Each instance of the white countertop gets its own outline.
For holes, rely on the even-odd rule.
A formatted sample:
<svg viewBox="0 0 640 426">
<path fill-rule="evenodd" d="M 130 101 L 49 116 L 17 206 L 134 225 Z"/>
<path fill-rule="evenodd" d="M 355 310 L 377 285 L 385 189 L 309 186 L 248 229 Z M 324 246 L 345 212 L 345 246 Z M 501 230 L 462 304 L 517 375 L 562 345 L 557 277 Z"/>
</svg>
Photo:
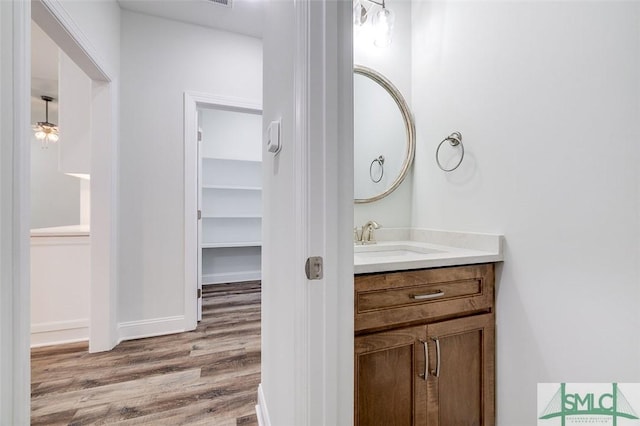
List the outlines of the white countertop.
<svg viewBox="0 0 640 426">
<path fill-rule="evenodd" d="M 355 245 L 354 250 L 354 273 L 358 274 L 416 269 L 495 262 L 503 261 L 503 235 L 455 232 L 423 229 L 394 228 L 375 230 L 377 243 L 370 245 Z"/>
<path fill-rule="evenodd" d="M 50 237 L 73 236 L 90 236 L 90 225 L 69 225 L 67 226 L 63 226 L 43 228 L 31 229 L 31 237 Z"/>
</svg>

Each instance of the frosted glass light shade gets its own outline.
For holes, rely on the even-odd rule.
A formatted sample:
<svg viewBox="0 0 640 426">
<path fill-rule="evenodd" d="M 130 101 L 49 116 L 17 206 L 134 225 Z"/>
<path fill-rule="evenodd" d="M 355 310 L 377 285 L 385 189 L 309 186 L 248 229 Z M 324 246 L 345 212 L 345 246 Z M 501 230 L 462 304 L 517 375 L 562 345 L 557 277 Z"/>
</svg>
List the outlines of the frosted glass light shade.
<svg viewBox="0 0 640 426">
<path fill-rule="evenodd" d="M 361 27 L 366 22 L 367 18 L 367 11 L 363 5 L 360 0 L 356 0 L 353 9 L 353 22 L 355 27 Z"/>
<path fill-rule="evenodd" d="M 394 12 L 386 8 L 382 8 L 374 15 L 372 23 L 375 35 L 374 44 L 378 47 L 387 47 L 391 44 L 392 38 L 392 33 L 395 22 L 395 16 Z"/>
<path fill-rule="evenodd" d="M 43 148 L 50 143 L 55 143 L 59 140 L 58 127 L 50 123 L 46 122 L 38 122 L 38 124 L 34 126 L 34 135 L 37 140 L 41 141 Z"/>
</svg>

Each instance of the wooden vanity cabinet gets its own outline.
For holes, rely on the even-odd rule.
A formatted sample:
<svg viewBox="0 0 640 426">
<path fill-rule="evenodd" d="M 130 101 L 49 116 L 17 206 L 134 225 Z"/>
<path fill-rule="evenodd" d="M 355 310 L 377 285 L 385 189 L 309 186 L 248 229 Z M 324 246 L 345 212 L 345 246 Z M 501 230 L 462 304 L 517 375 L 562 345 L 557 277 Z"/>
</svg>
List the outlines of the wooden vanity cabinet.
<svg viewBox="0 0 640 426">
<path fill-rule="evenodd" d="M 495 348 L 494 287 L 494 264 L 483 264 L 401 272 L 361 275 L 355 276 L 355 424 L 359 426 L 371 425 L 444 426 L 494 425 Z"/>
</svg>

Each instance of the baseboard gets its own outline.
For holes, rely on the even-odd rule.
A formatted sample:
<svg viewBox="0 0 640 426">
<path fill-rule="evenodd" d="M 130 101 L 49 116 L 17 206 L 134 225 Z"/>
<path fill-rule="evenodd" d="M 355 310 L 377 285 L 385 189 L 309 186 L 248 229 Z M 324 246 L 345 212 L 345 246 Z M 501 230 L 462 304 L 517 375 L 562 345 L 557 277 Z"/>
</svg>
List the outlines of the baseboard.
<svg viewBox="0 0 640 426">
<path fill-rule="evenodd" d="M 124 322 L 118 324 L 118 342 L 128 340 L 172 334 L 187 331 L 185 327 L 185 320 L 184 315 L 176 316 L 137 321 Z"/>
<path fill-rule="evenodd" d="M 46 346 L 85 341 L 89 340 L 89 319 L 78 319 L 80 320 L 60 321 L 32 324 L 31 329 L 31 348 Z"/>
<path fill-rule="evenodd" d="M 266 402 L 262 388 L 261 382 L 258 387 L 258 403 L 255 407 L 259 426 L 271 426 L 270 419 L 268 413 Z"/>
<path fill-rule="evenodd" d="M 234 282 L 255 281 L 261 279 L 261 271 L 260 270 L 256 271 L 247 271 L 228 273 L 224 273 L 202 274 L 202 281 L 203 285 L 211 284 L 230 283 Z"/>
</svg>

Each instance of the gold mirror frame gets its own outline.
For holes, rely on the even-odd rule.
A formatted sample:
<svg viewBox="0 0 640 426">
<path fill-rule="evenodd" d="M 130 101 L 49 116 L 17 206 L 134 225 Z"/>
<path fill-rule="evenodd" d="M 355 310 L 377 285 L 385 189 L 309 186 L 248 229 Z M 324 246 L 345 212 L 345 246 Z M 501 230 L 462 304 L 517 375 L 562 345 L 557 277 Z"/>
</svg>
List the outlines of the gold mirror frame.
<svg viewBox="0 0 640 426">
<path fill-rule="evenodd" d="M 356 204 L 373 202 L 382 199 L 398 188 L 405 178 L 414 160 L 415 148 L 415 125 L 413 117 L 408 105 L 400 92 L 388 79 L 378 72 L 370 68 L 359 65 L 354 65 L 354 73 L 362 75 L 369 78 L 378 84 L 389 93 L 400 110 L 405 126 L 407 142 L 407 146 L 405 158 L 400 172 L 390 187 L 383 192 L 372 197 L 359 199 L 360 198 L 353 198 Z"/>
</svg>

